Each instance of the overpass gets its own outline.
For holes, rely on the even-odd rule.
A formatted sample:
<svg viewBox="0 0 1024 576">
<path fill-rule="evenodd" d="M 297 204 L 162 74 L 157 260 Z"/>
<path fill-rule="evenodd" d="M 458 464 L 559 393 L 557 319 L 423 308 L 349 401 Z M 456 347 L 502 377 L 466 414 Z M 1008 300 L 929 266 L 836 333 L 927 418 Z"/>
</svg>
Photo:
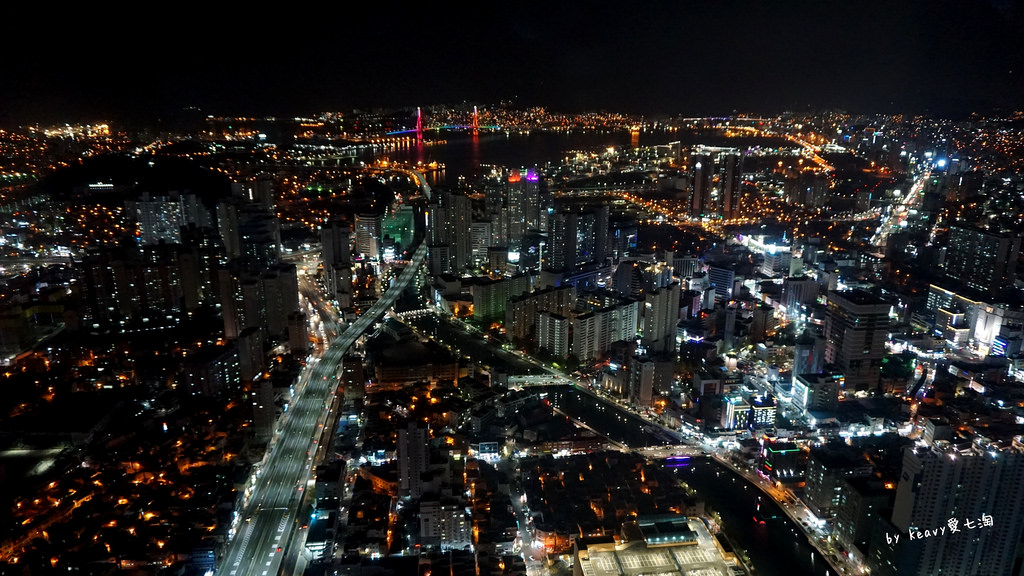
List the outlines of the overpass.
<svg viewBox="0 0 1024 576">
<path fill-rule="evenodd" d="M 263 461 L 255 470 L 256 480 L 244 496 L 242 505 L 230 532 L 231 539 L 217 573 L 232 576 L 274 576 L 293 573 L 305 540 L 305 528 L 309 519 L 297 517 L 305 492 L 312 485 L 313 467 L 323 430 L 332 428 L 333 416 L 330 410 L 337 388 L 336 377 L 345 353 L 394 303 L 400 294 L 412 283 L 425 259 L 427 251 L 426 243 L 420 243 L 409 263 L 381 298 L 334 340 L 319 359 L 309 363 L 295 386 L 296 394 Z M 287 553 L 290 562 L 284 562 Z"/>
</svg>

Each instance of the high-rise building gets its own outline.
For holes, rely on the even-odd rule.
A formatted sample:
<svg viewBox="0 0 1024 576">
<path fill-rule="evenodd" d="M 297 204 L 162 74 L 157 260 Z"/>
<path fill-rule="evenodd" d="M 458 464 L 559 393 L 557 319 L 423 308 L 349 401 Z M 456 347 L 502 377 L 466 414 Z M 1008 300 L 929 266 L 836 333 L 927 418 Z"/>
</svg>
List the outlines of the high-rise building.
<svg viewBox="0 0 1024 576">
<path fill-rule="evenodd" d="M 548 224 L 549 238 L 544 269 L 557 272 L 571 273 L 586 265 L 603 264 L 608 254 L 608 229 L 609 207 L 605 205 L 576 210 L 569 206 L 564 206 L 550 215 Z"/>
<path fill-rule="evenodd" d="M 537 325 L 537 347 L 551 354 L 556 358 L 563 359 L 569 354 L 569 330 L 570 322 L 568 318 L 552 312 L 538 312 Z"/>
<path fill-rule="evenodd" d="M 300 310 L 295 310 L 288 315 L 288 342 L 290 351 L 297 356 L 304 354 L 309 349 L 309 342 L 308 319 L 305 313 Z"/>
<path fill-rule="evenodd" d="M 572 311 L 576 301 L 576 292 L 574 287 L 570 285 L 556 287 L 552 287 L 517 296 L 511 297 L 505 308 L 505 329 L 509 338 L 518 341 L 525 339 L 535 330 L 538 312 L 545 311 L 553 312 L 562 316 L 569 316 Z"/>
<path fill-rule="evenodd" d="M 957 446 L 941 441 L 932 445 L 906 448 L 890 524 L 895 533 L 876 534 L 873 539 L 869 562 L 873 574 L 889 574 L 897 576 L 932 576 L 942 574 L 973 576 L 1012 574 L 1016 550 L 1024 527 L 1024 448 L 1018 435 L 1009 445 L 993 443 L 978 438 L 968 446 Z"/>
<path fill-rule="evenodd" d="M 599 359 L 611 349 L 613 343 L 635 339 L 637 326 L 638 302 L 630 299 L 624 299 L 615 304 L 598 308 L 589 312 L 576 315 L 572 320 L 572 336 L 571 351 L 579 359 L 584 361 Z"/>
<path fill-rule="evenodd" d="M 841 481 L 844 479 L 869 477 L 873 471 L 872 464 L 854 449 L 844 444 L 832 444 L 819 448 L 814 448 L 809 453 L 804 500 L 813 513 L 820 518 L 832 516 L 840 504 L 841 498 Z"/>
<path fill-rule="evenodd" d="M 709 207 L 712 203 L 711 193 L 713 183 L 714 167 L 712 157 L 707 154 L 696 154 L 691 159 L 692 164 L 691 171 L 691 192 L 690 215 L 700 217 L 714 211 L 714 209 Z"/>
<path fill-rule="evenodd" d="M 651 352 L 676 352 L 676 327 L 679 321 L 680 299 L 680 286 L 677 282 L 659 290 L 648 292 L 644 295 L 644 301 L 642 311 L 642 331 L 641 344 Z"/>
<path fill-rule="evenodd" d="M 325 266 L 330 264 L 343 263 L 352 264 L 352 249 L 351 228 L 348 223 L 338 219 L 332 219 L 321 226 L 321 248 L 322 260 Z"/>
<path fill-rule="evenodd" d="M 1017 234 L 995 232 L 974 227 L 954 225 L 950 227 L 945 266 L 947 276 L 972 288 L 988 294 L 995 294 L 1014 282 L 1022 237 Z"/>
<path fill-rule="evenodd" d="M 363 214 L 357 214 L 355 220 L 355 251 L 363 258 L 371 260 L 378 259 L 380 255 L 381 229 L 381 215 L 365 213 Z"/>
<path fill-rule="evenodd" d="M 690 195 L 689 214 L 695 217 L 716 217 L 731 218 L 736 214 L 739 204 L 742 167 L 742 157 L 737 149 L 702 146 L 697 146 L 690 157 Z"/>
<path fill-rule="evenodd" d="M 841 292 L 829 292 L 825 321 L 825 361 L 845 376 L 846 386 L 859 391 L 877 386 L 880 375 L 881 361 L 885 353 L 884 345 L 887 338 L 890 304 L 864 290 L 853 290 Z"/>
<path fill-rule="evenodd" d="M 424 488 L 423 473 L 427 471 L 429 463 L 429 448 L 430 432 L 426 422 L 417 420 L 407 424 L 404 428 L 398 428 L 398 434 L 396 452 L 398 471 L 399 488 L 401 493 L 416 498 L 422 496 Z"/>
<path fill-rule="evenodd" d="M 794 405 L 803 411 L 835 410 L 838 406 L 839 394 L 843 386 L 843 375 L 829 373 L 823 374 L 811 373 L 795 375 L 792 390 L 792 397 Z"/>
<path fill-rule="evenodd" d="M 427 546 L 436 546 L 442 550 L 460 550 L 470 547 L 473 542 L 472 520 L 466 512 L 467 508 L 466 504 L 457 498 L 432 494 L 424 496 L 419 503 L 420 537 L 423 544 Z"/>
<path fill-rule="evenodd" d="M 341 308 L 349 308 L 352 304 L 352 274 L 351 229 L 348 224 L 338 220 L 331 220 L 321 227 L 321 247 L 324 283 L 327 291 L 338 303 Z"/>
<path fill-rule="evenodd" d="M 144 245 L 150 245 L 162 242 L 172 244 L 180 243 L 181 239 L 180 232 L 183 225 L 182 208 L 181 198 L 168 196 L 151 196 L 148 192 L 135 202 L 136 212 L 139 228 L 139 242 Z"/>
<path fill-rule="evenodd" d="M 208 345 L 197 348 L 190 352 L 185 358 L 181 375 L 183 385 L 188 389 L 191 394 L 212 397 L 225 395 L 238 389 L 241 383 L 238 351 L 235 342 L 226 344 Z"/>
<path fill-rule="evenodd" d="M 449 255 L 451 259 L 449 269 L 457 271 L 472 263 L 472 202 L 468 197 L 451 191 L 447 191 L 434 197 L 428 216 L 428 240 L 430 246 L 449 245 Z"/>
<path fill-rule="evenodd" d="M 716 300 L 731 300 L 733 297 L 733 286 L 736 276 L 734 269 L 715 266 L 708 267 L 708 275 L 707 277 L 711 287 L 714 291 Z"/>
</svg>

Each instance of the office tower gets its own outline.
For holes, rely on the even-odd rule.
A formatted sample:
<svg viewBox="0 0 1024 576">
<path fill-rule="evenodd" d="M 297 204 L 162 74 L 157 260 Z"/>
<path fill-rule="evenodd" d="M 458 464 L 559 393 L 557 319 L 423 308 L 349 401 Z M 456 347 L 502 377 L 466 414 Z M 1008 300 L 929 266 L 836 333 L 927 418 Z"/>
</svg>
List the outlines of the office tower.
<svg viewBox="0 0 1024 576">
<path fill-rule="evenodd" d="M 676 339 L 676 327 L 679 321 L 680 299 L 680 286 L 677 282 L 668 287 L 645 294 L 642 316 L 642 331 L 641 344 L 651 352 L 677 352 Z"/>
<path fill-rule="evenodd" d="M 707 277 L 714 292 L 716 300 L 731 300 L 733 297 L 733 286 L 736 276 L 735 271 L 730 268 L 724 268 L 716 266 L 710 266 L 708 269 L 708 275 Z"/>
<path fill-rule="evenodd" d="M 632 405 L 648 407 L 652 405 L 655 391 L 656 367 L 657 362 L 645 356 L 633 356 L 631 359 L 629 377 L 629 397 Z"/>
<path fill-rule="evenodd" d="M 362 213 L 355 216 L 355 251 L 361 258 L 369 260 L 377 260 L 380 256 L 381 226 L 381 216 L 377 214 Z"/>
<path fill-rule="evenodd" d="M 408 204 L 402 204 L 393 210 L 389 208 L 381 220 L 381 237 L 384 248 L 383 256 L 386 261 L 401 257 L 404 253 L 414 243 L 415 223 L 415 208 Z"/>
<path fill-rule="evenodd" d="M 424 483 L 422 476 L 427 470 L 429 463 L 429 450 L 430 432 L 426 422 L 417 420 L 407 424 L 404 428 L 398 428 L 396 454 L 398 465 L 399 490 L 404 495 L 408 495 L 415 499 L 423 495 Z"/>
<path fill-rule="evenodd" d="M 794 380 L 797 376 L 807 374 L 816 374 L 821 371 L 824 363 L 824 355 L 825 341 L 821 336 L 811 333 L 810 330 L 805 329 L 797 339 L 794 346 L 794 353 L 793 368 L 792 372 Z"/>
<path fill-rule="evenodd" d="M 818 290 L 818 285 L 813 278 L 805 276 L 799 276 L 797 277 L 788 277 L 783 281 L 782 290 L 782 301 L 786 309 L 787 316 L 791 318 L 796 318 L 810 306 L 817 302 Z"/>
<path fill-rule="evenodd" d="M 884 344 L 887 338 L 890 304 L 864 290 L 829 292 L 825 321 L 825 361 L 845 376 L 846 386 L 856 390 L 874 388 L 878 384 L 882 357 L 885 353 Z"/>
<path fill-rule="evenodd" d="M 996 232 L 973 227 L 955 225 L 950 227 L 945 266 L 947 277 L 987 294 L 996 294 L 1008 285 L 1012 285 L 1016 274 L 1016 266 L 1021 246 L 1021 236 L 1017 234 Z"/>
<path fill-rule="evenodd" d="M 1011 574 L 1016 550 L 1024 525 L 1024 448 L 1018 436 L 1010 443 L 991 443 L 979 437 L 969 445 L 957 447 L 946 442 L 937 442 L 931 446 L 906 448 L 890 524 L 895 533 L 874 536 L 870 561 L 873 573 L 901 576 L 932 576 L 940 574 L 979 576 Z M 930 532 L 943 528 L 944 532 L 937 534 Z"/>
<path fill-rule="evenodd" d="M 330 264 L 345 263 L 352 264 L 352 251 L 351 228 L 349 224 L 339 219 L 331 219 L 321 227 L 321 250 L 322 260 L 326 268 Z"/>
<path fill-rule="evenodd" d="M 451 246 L 447 244 L 429 244 L 428 249 L 427 265 L 432 276 L 436 276 L 453 271 L 452 265 Z"/>
<path fill-rule="evenodd" d="M 836 374 L 827 373 L 823 374 L 798 374 L 793 381 L 793 403 L 805 413 L 812 410 L 834 410 L 839 407 L 839 395 L 843 387 L 843 374 Z"/>
<path fill-rule="evenodd" d="M 676 275 L 680 278 L 690 278 L 700 271 L 702 267 L 701 263 L 698 257 L 694 256 L 674 256 L 672 265 Z"/>
<path fill-rule="evenodd" d="M 772 278 L 787 276 L 790 274 L 792 259 L 792 255 L 789 246 L 774 246 L 764 253 L 761 272 L 766 276 Z"/>
</svg>

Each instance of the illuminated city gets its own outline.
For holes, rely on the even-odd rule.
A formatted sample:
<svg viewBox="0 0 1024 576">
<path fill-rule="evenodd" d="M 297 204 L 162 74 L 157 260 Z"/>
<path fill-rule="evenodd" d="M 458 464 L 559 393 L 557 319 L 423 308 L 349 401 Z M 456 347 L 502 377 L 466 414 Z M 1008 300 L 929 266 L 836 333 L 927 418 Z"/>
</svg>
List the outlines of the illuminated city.
<svg viewBox="0 0 1024 576">
<path fill-rule="evenodd" d="M 851 7 L 673 6 L 483 7 L 455 22 L 434 15 L 395 14 L 384 30 L 362 25 L 363 9 L 286 32 L 290 22 L 260 22 L 260 42 L 208 33 L 210 24 L 162 22 L 154 29 L 196 34 L 193 45 L 146 44 L 146 66 L 110 54 L 61 71 L 43 72 L 68 46 L 45 46 L 14 61 L 0 101 L 0 380 L 0 573 L 171 576 L 491 575 L 496 576 L 1020 576 L 1024 572 L 1024 12 L 1013 2 L 992 1 L 968 8 L 954 3 Z"/>
</svg>

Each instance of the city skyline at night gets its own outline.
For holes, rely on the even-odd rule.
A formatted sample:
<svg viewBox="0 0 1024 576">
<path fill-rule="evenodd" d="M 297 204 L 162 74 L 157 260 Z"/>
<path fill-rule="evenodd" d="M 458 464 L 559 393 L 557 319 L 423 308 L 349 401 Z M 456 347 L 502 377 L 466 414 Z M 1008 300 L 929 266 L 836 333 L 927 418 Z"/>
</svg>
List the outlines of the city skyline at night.
<svg viewBox="0 0 1024 576">
<path fill-rule="evenodd" d="M 225 8 L 171 11 L 130 25 L 85 6 L 59 13 L 37 28 L 31 16 L 5 23 L 18 47 L 3 61 L 0 88 L 0 535 L 0 574 L 130 576 L 415 575 L 576 576 L 1023 576 L 1024 553 L 1024 11 L 1017 1 L 767 4 L 739 0 L 719 3 L 610 3 L 290 9 L 272 16 Z"/>
</svg>

